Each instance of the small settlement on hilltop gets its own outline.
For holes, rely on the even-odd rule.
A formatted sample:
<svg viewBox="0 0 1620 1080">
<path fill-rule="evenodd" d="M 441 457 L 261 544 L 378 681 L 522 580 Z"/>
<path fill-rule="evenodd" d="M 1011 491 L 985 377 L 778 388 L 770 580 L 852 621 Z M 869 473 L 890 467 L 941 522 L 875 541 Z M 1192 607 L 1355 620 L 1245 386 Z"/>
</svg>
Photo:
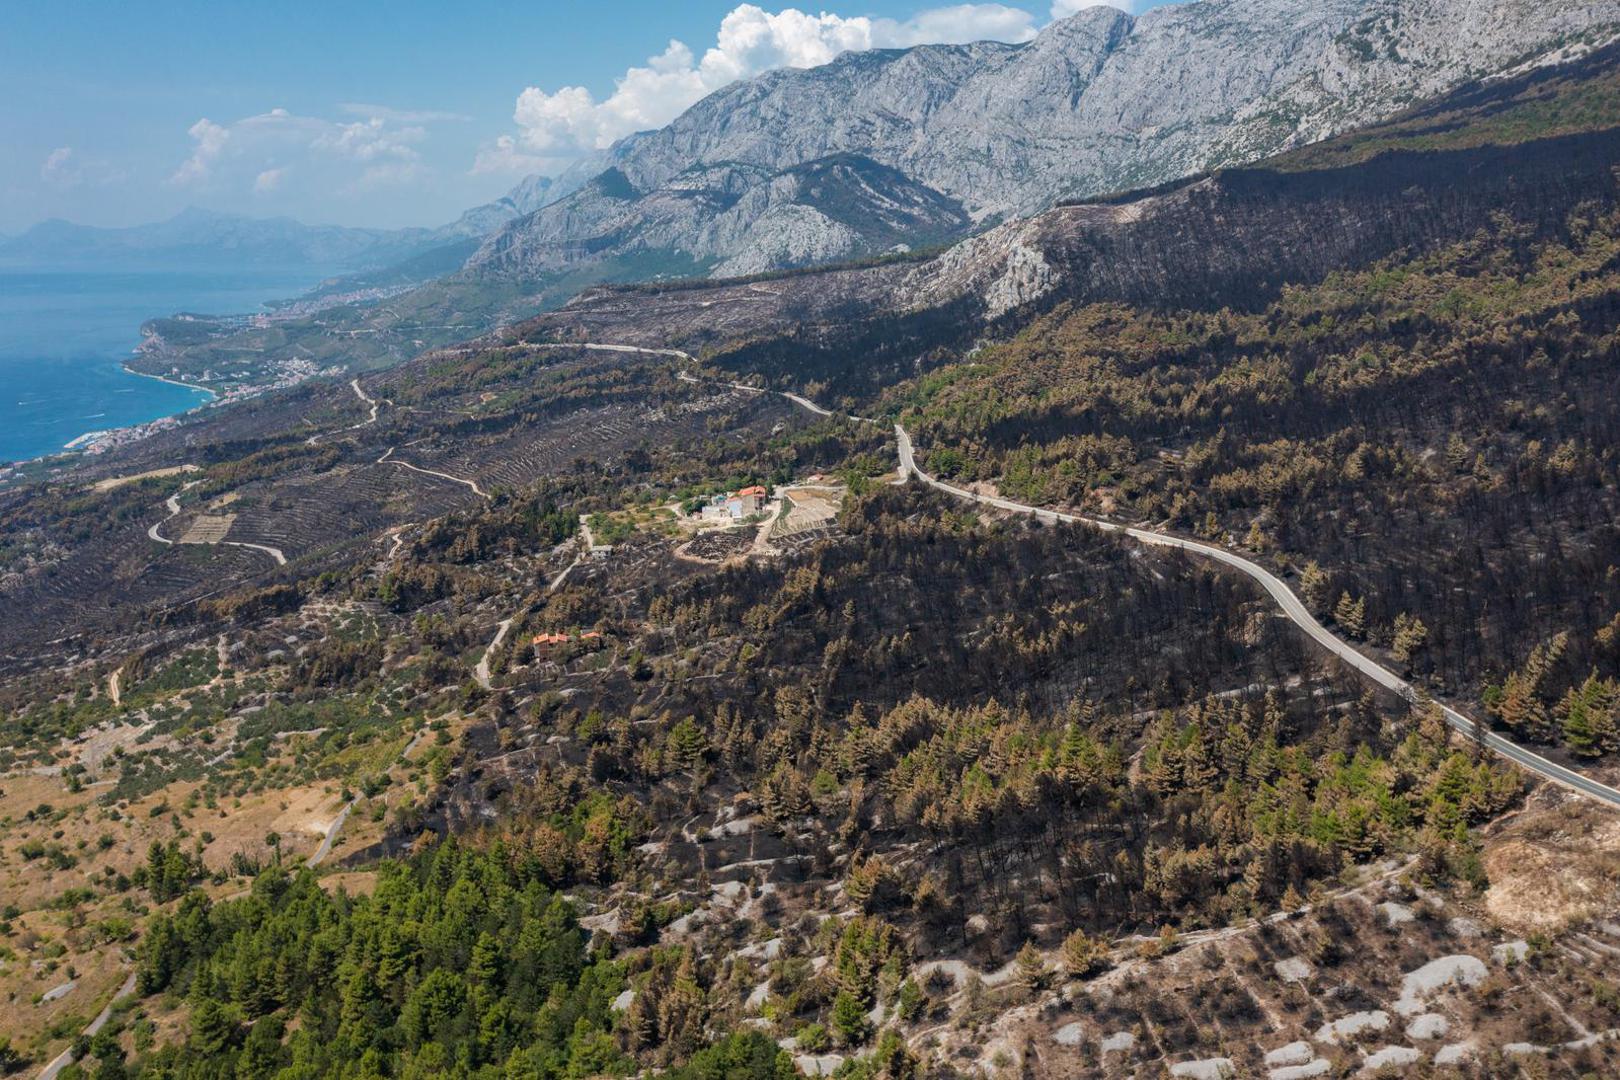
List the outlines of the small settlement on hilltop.
<svg viewBox="0 0 1620 1080">
<path fill-rule="evenodd" d="M 765 487 L 757 485 L 743 488 L 735 492 L 714 495 L 700 510 L 700 516 L 705 521 L 733 522 L 742 520 L 759 513 L 769 500 L 769 492 Z"/>
</svg>

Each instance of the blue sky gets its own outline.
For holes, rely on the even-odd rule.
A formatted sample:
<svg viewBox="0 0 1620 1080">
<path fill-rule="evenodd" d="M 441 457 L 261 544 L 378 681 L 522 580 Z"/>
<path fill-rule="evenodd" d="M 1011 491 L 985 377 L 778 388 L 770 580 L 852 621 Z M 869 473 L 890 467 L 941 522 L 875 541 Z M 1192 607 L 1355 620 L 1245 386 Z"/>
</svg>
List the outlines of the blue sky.
<svg viewBox="0 0 1620 1080">
<path fill-rule="evenodd" d="M 783 64 L 807 66 L 846 49 L 981 38 L 1021 40 L 1082 0 L 952 5 L 865 0 L 803 8 L 725 1 L 488 4 L 397 1 L 391 4 L 148 0 L 65 0 L 36 4 L 19 1 L 0 4 L 0 95 L 11 104 L 0 115 L 0 231 L 13 233 L 50 216 L 108 226 L 160 219 L 191 205 L 257 215 L 288 214 L 307 221 L 383 226 L 438 224 L 501 193 L 530 171 L 554 173 L 579 155 L 637 128 L 660 125 L 693 100 L 730 80 Z M 1117 0 L 1116 6 L 1151 7 L 1154 0 Z"/>
</svg>

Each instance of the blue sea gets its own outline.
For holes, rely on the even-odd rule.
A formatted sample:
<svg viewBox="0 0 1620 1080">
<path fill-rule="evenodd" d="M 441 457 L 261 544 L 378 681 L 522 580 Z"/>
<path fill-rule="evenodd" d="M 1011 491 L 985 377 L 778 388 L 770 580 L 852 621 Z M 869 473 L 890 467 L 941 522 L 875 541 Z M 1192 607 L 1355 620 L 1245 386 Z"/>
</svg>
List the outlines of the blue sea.
<svg viewBox="0 0 1620 1080">
<path fill-rule="evenodd" d="M 298 296 L 320 281 L 320 272 L 305 267 L 293 270 L 256 269 L 241 271 L 45 271 L 0 269 L 0 461 L 17 461 L 53 453 L 87 432 L 132 425 L 183 412 L 209 400 L 208 394 L 127 372 L 121 368 L 139 341 L 139 325 L 151 318 L 185 311 L 209 314 L 232 314 L 259 311 L 266 302 Z"/>
</svg>

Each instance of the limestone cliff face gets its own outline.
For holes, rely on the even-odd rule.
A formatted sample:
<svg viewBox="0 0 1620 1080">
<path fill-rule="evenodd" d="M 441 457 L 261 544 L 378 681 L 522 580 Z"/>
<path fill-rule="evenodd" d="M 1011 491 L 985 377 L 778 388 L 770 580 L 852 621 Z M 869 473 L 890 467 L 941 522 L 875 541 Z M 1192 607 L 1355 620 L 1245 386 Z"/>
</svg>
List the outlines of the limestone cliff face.
<svg viewBox="0 0 1620 1080">
<path fill-rule="evenodd" d="M 1156 185 L 1209 168 L 1242 164 L 1383 118 L 1425 97 L 1583 39 L 1600 40 L 1620 30 L 1620 0 L 1198 0 L 1137 16 L 1100 6 L 1055 23 L 1023 47 L 989 43 L 848 54 L 820 68 L 778 70 L 714 93 L 661 130 L 627 138 L 609 153 L 609 173 L 539 212 L 517 220 L 491 238 L 468 266 L 476 273 L 533 275 L 604 255 L 673 254 L 715 274 L 743 273 L 878 253 L 903 243 L 936 242 L 993 222 L 1035 213 L 1063 199 Z M 858 160 L 863 164 L 817 190 L 796 173 L 817 163 Z"/>
<path fill-rule="evenodd" d="M 1561 62 L 1517 64 L 1517 75 L 1473 82 L 1383 123 L 1246 166 L 1223 169 L 1136 193 L 1069 203 L 984 230 L 929 258 L 851 266 L 760 279 L 594 289 L 515 332 L 541 340 L 581 340 L 680 348 L 787 386 L 823 382 L 831 393 L 860 393 L 913 373 L 928 356 L 960 355 L 978 341 L 1012 332 L 1060 303 L 1122 302 L 1143 307 L 1260 309 L 1291 285 L 1308 284 L 1388 258 L 1417 256 L 1509 222 L 1528 235 L 1558 235 L 1596 207 L 1613 207 L 1620 193 L 1620 41 L 1601 49 L 1560 48 Z"/>
</svg>

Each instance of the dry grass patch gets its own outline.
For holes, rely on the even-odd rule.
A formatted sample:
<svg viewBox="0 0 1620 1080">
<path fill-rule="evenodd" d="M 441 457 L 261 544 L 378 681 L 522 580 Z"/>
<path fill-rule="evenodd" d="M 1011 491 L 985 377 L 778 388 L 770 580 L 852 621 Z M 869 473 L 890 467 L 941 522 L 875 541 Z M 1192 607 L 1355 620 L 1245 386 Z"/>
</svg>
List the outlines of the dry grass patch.
<svg viewBox="0 0 1620 1080">
<path fill-rule="evenodd" d="M 111 491 L 123 486 L 141 481 L 199 471 L 199 466 L 192 464 L 185 464 L 177 466 L 149 470 L 141 473 L 124 476 L 107 478 L 97 481 L 92 486 L 92 490 L 99 492 Z"/>
<path fill-rule="evenodd" d="M 1485 895 L 1486 910 L 1494 921 L 1521 934 L 1556 932 L 1574 924 L 1611 915 L 1620 903 L 1620 815 L 1582 800 L 1553 793 L 1559 804 L 1545 809 L 1533 806 L 1508 823 L 1485 844 L 1484 860 L 1490 886 Z"/>
</svg>

